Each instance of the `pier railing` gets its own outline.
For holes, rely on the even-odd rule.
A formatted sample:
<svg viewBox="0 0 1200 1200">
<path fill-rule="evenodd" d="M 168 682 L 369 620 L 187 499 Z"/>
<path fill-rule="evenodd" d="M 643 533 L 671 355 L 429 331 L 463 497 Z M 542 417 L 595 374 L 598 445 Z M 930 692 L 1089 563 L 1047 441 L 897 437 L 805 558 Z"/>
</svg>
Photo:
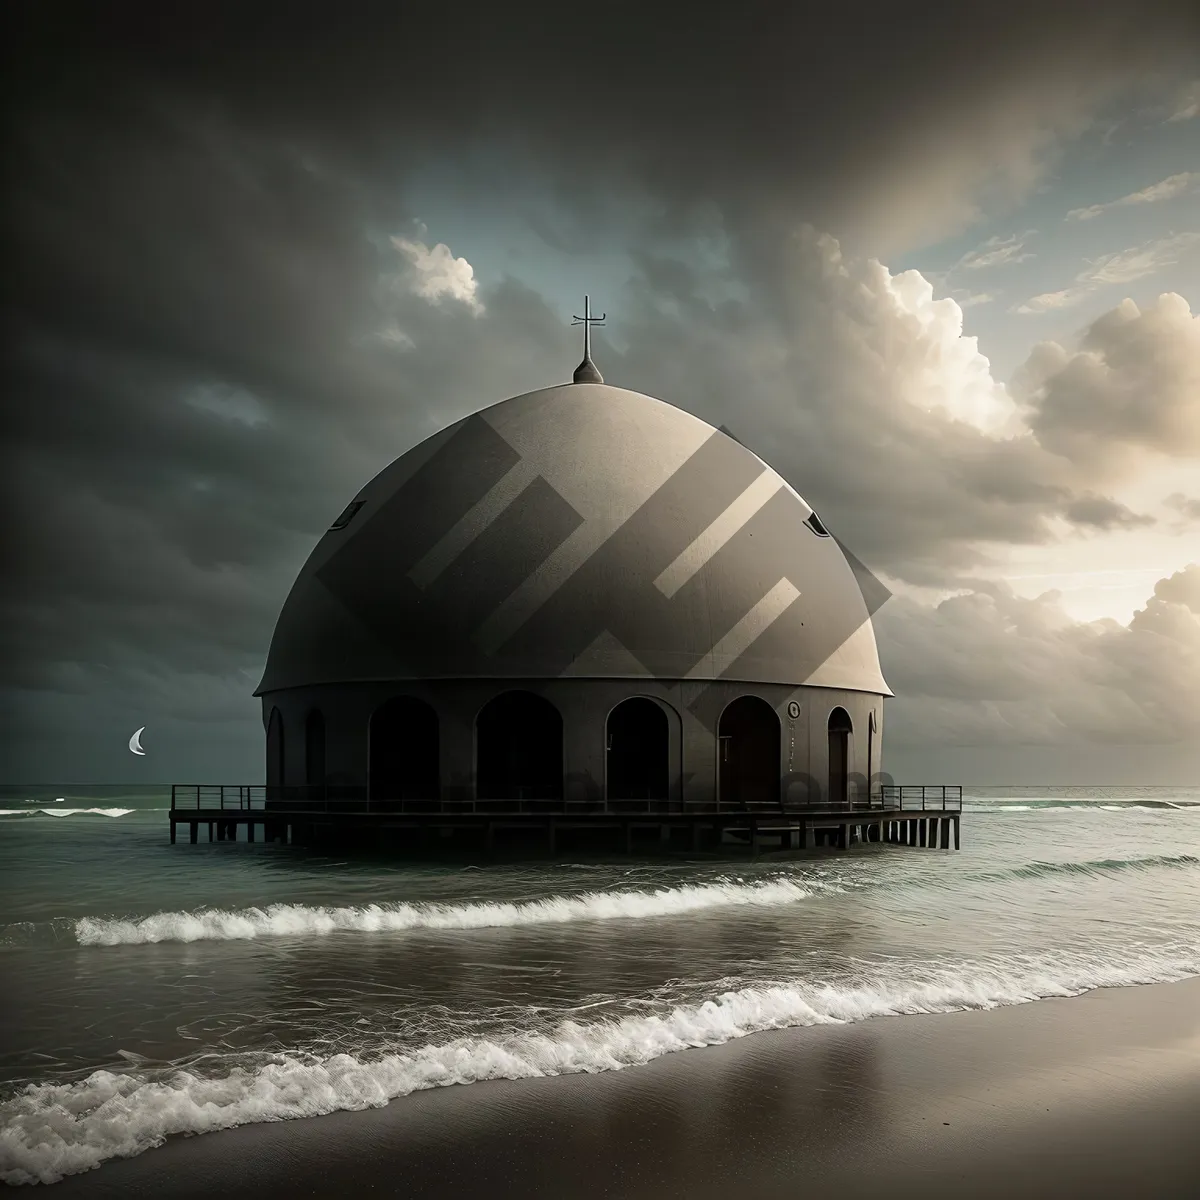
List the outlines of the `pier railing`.
<svg viewBox="0 0 1200 1200">
<path fill-rule="evenodd" d="M 172 784 L 172 810 L 271 811 L 416 815 L 532 815 L 543 814 L 627 816 L 677 814 L 684 815 L 754 813 L 766 816 L 816 811 L 852 813 L 901 808 L 908 810 L 962 810 L 961 786 L 934 785 L 882 785 L 869 796 L 855 795 L 846 800 L 811 804 L 773 801 L 684 801 L 659 798 L 624 798 L 566 799 L 531 795 L 505 798 L 444 799 L 382 795 L 361 786 L 333 785 L 191 785 Z"/>
<path fill-rule="evenodd" d="M 885 807 L 911 811 L 915 810 L 962 811 L 962 785 L 882 785 L 881 794 Z"/>
</svg>

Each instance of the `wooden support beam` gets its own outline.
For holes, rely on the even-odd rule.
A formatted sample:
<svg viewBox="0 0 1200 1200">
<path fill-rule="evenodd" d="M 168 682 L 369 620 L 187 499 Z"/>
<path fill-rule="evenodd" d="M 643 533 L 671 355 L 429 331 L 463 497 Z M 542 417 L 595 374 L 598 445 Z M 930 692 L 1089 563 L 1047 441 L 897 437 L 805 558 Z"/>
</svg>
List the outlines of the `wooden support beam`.
<svg viewBox="0 0 1200 1200">
<path fill-rule="evenodd" d="M 192 820 L 189 824 L 189 840 L 191 844 L 196 844 L 198 840 L 198 822 Z"/>
<path fill-rule="evenodd" d="M 176 844 L 176 823 L 173 819 L 170 823 L 170 842 L 172 845 Z"/>
<path fill-rule="evenodd" d="M 255 823 L 252 821 L 247 823 L 247 841 L 251 843 L 255 841 Z"/>
<path fill-rule="evenodd" d="M 956 850 L 960 849 L 960 818 L 957 817 L 953 818 L 954 832 L 954 847 Z"/>
</svg>

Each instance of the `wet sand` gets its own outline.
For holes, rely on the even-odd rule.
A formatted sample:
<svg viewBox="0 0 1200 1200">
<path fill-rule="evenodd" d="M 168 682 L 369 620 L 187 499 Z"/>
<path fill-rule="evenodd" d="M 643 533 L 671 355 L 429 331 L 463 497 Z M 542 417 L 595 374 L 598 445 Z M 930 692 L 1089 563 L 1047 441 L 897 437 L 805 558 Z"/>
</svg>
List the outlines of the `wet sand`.
<svg viewBox="0 0 1200 1200">
<path fill-rule="evenodd" d="M 382 1109 L 253 1126 L 200 1137 L 175 1139 L 157 1149 L 51 1186 L 56 1200 L 81 1198 L 338 1197 L 371 1196 L 667 1200 L 815 1196 L 905 1198 L 1176 1197 L 1200 1195 L 1200 978 L 1176 984 L 1112 989 L 996 1010 L 897 1018 L 758 1034 L 723 1046 L 672 1054 L 641 1067 L 601 1074 L 456 1086 L 410 1095 Z"/>
</svg>

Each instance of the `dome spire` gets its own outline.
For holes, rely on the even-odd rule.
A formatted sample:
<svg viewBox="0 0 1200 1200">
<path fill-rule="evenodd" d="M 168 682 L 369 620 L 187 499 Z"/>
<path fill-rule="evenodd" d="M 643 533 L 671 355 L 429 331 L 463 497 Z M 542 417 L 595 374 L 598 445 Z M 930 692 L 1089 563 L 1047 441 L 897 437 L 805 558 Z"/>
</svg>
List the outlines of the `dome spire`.
<svg viewBox="0 0 1200 1200">
<path fill-rule="evenodd" d="M 602 383 L 604 378 L 591 360 L 590 331 L 591 326 L 603 323 L 606 318 L 606 313 L 597 318 L 592 316 L 590 310 L 590 296 L 585 295 L 584 317 L 573 316 L 573 325 L 582 324 L 584 328 L 584 358 L 575 371 L 573 377 L 573 383 Z"/>
</svg>

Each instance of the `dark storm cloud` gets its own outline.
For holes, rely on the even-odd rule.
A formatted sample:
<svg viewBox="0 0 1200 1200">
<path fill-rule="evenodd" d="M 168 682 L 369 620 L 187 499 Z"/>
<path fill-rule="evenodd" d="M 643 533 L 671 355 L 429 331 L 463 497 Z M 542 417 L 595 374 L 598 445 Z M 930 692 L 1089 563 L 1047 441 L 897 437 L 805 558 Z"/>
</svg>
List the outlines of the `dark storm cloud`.
<svg viewBox="0 0 1200 1200">
<path fill-rule="evenodd" d="M 1101 530 L 1109 530 L 1117 528 L 1132 528 L 1155 524 L 1155 518 L 1148 514 L 1140 514 L 1109 498 L 1095 495 L 1085 495 L 1069 501 L 1063 509 L 1064 516 L 1075 524 Z"/>
<path fill-rule="evenodd" d="M 438 6 L 108 5 L 20 5 L 19 98 L 76 117 L 86 106 L 103 124 L 140 123 L 142 101 L 170 95 L 340 163 L 353 163 L 377 180 L 395 176 L 421 155 L 486 146 L 492 155 L 525 151 L 573 203 L 620 217 L 622 187 L 634 179 L 684 207 L 710 197 L 755 217 L 805 201 L 807 218 L 829 227 L 831 217 L 916 199 L 901 183 L 937 161 L 945 178 L 921 198 L 941 218 L 963 201 L 950 193 L 968 177 L 977 184 L 1000 169 L 1020 173 L 1020 160 L 1058 120 L 1078 120 L 1084 103 L 1135 76 L 1189 62 L 1200 23 L 1191 4 L 1161 1 L 1135 7 L 1109 1 L 1080 8 L 1023 2 L 985 9 L 944 2 L 855 6 L 752 4 L 724 8 L 610 5 L 593 10 L 553 4 Z"/>
<path fill-rule="evenodd" d="M 915 378 L 914 353 L 938 358 L 939 344 L 890 307 L 879 272 L 841 269 L 835 251 L 794 230 L 805 220 L 881 246 L 954 228 L 983 196 L 1015 196 L 1032 183 L 1049 134 L 1077 127 L 1100 96 L 1173 65 L 1194 46 L 1198 20 L 1190 5 L 1103 5 L 1069 15 L 1044 5 L 1009 5 L 985 28 L 959 5 L 884 6 L 878 12 L 735 8 L 719 16 L 543 6 L 436 17 L 396 6 L 273 9 L 266 6 L 63 5 L 49 1 L 8 6 L 5 322 L 10 341 L 2 470 L 12 528 L 4 577 L 4 668 L 12 685 L 82 698 L 70 721 L 91 709 L 155 710 L 189 720 L 217 710 L 259 670 L 279 603 L 314 540 L 365 479 L 425 434 L 489 401 L 564 379 L 576 349 L 544 298 L 512 279 L 486 282 L 483 312 L 414 295 L 415 269 L 387 238 L 412 226 L 407 188 L 431 168 L 514 207 L 533 189 L 554 201 L 529 213 L 546 243 L 568 257 L 614 239 L 634 254 L 636 276 L 618 346 L 599 341 L 610 381 L 653 392 L 733 428 L 840 520 L 835 531 L 869 563 L 936 580 L 978 559 L 977 540 L 1039 541 L 1075 494 L 1029 435 L 992 446 L 973 429 L 905 408 L 893 380 Z M 659 247 L 664 236 L 722 234 L 741 300 L 709 296 L 712 281 Z"/>
<path fill-rule="evenodd" d="M 1015 596 L 1009 587 L 978 580 L 974 591 L 928 607 L 897 596 L 876 618 L 884 670 L 894 690 L 906 698 L 889 719 L 892 742 L 923 742 L 934 728 L 943 744 L 1179 744 L 1195 746 L 1200 729 L 1200 567 L 1195 563 L 1155 584 L 1154 593 L 1125 626 L 1113 620 L 1077 624 L 1063 610 L 1056 591 L 1031 599 Z"/>
</svg>

